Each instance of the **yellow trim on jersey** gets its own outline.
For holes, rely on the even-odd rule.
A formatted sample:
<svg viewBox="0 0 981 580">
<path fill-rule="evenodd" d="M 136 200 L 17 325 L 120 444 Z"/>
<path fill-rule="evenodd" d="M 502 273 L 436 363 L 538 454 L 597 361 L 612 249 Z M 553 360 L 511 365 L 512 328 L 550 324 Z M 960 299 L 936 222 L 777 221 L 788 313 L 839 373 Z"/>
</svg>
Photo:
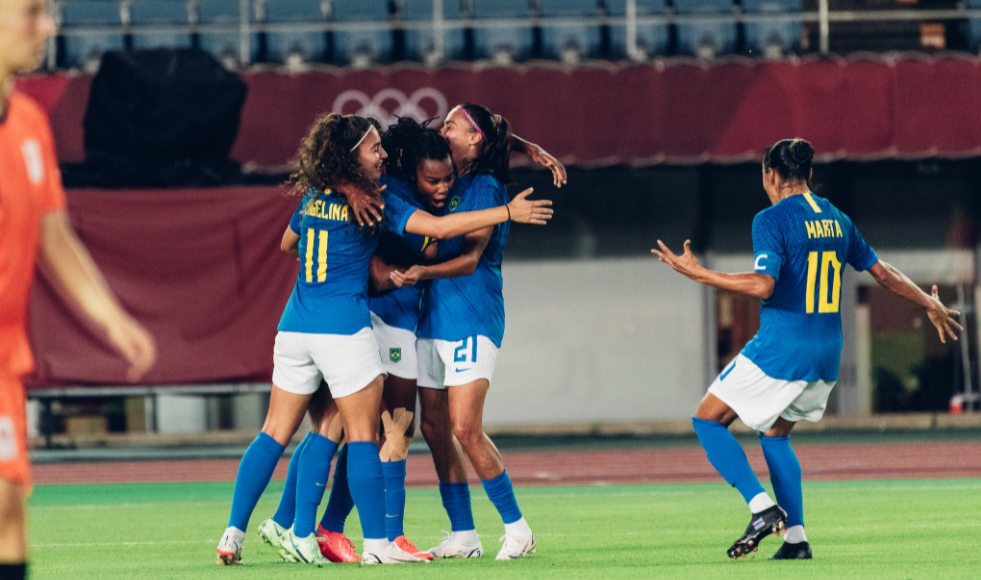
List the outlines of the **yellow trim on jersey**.
<svg viewBox="0 0 981 580">
<path fill-rule="evenodd" d="M 822 213 L 821 208 L 817 205 L 812 196 L 810 192 L 804 192 L 803 195 L 805 199 L 811 207 L 815 213 Z"/>
<path fill-rule="evenodd" d="M 313 279 L 313 259 L 315 236 L 315 228 L 308 228 L 307 233 L 305 271 L 305 279 L 307 283 L 312 283 Z"/>
<path fill-rule="evenodd" d="M 319 235 L 318 262 L 317 281 L 322 283 L 326 281 L 327 269 L 327 254 L 328 238 L 329 232 L 325 230 L 320 230 Z"/>
</svg>

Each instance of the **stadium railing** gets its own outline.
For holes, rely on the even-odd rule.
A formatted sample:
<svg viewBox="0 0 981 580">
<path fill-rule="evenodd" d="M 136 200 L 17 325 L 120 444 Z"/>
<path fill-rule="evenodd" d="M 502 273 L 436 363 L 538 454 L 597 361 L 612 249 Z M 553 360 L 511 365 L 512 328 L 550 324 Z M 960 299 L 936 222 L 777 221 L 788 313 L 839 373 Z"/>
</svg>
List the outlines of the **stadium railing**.
<svg viewBox="0 0 981 580">
<path fill-rule="evenodd" d="M 745 2 L 741 5 L 713 2 L 714 12 L 688 11 L 685 5 L 665 8 L 663 0 L 609 0 L 596 6 L 606 8 L 566 15 L 544 0 L 529 0 L 532 9 L 515 12 L 484 9 L 496 3 L 486 0 L 466 0 L 470 10 L 461 9 L 459 0 L 401 0 L 393 4 L 399 8 L 382 19 L 381 13 L 333 9 L 342 5 L 338 0 L 306 1 L 320 9 L 321 16 L 302 19 L 270 17 L 292 0 L 239 0 L 239 19 L 209 17 L 208 4 L 217 0 L 170 0 L 187 6 L 187 23 L 159 22 L 162 17 L 143 17 L 149 2 L 160 5 L 168 0 L 60 0 L 55 6 L 59 30 L 49 50 L 48 68 L 89 66 L 99 50 L 119 48 L 118 38 L 124 36 L 126 49 L 145 44 L 145 39 L 170 37 L 193 38 L 192 44 L 213 49 L 212 38 L 238 36 L 238 59 L 225 59 L 230 65 L 247 66 L 259 61 L 290 64 L 280 49 L 313 47 L 312 54 L 294 65 L 329 61 L 334 64 L 365 66 L 393 59 L 392 40 L 397 33 L 404 41 L 394 60 L 409 59 L 435 64 L 450 59 L 488 58 L 506 63 L 515 58 L 569 56 L 574 63 L 582 56 L 610 59 L 623 56 L 639 62 L 667 52 L 669 26 L 677 31 L 677 44 L 691 45 L 692 53 L 704 57 L 712 55 L 696 50 L 700 42 L 716 43 L 721 50 L 709 51 L 717 55 L 731 50 L 734 26 L 745 26 L 745 47 L 773 57 L 800 50 L 802 26 L 806 23 L 818 24 L 818 52 L 829 55 L 831 23 L 922 21 L 960 21 L 968 23 L 969 38 L 981 20 L 981 6 L 973 0 L 955 9 L 829 10 L 829 0 L 818 0 L 818 11 L 803 11 L 797 1 Z M 590 38 L 589 29 L 600 31 L 603 39 L 599 53 L 590 39 L 576 51 L 555 51 L 556 31 L 577 31 L 568 40 Z M 358 47 L 383 37 L 366 58 L 356 59 Z M 496 46 L 476 46 L 484 38 L 501 40 L 499 52 Z M 119 6 L 119 18 L 105 18 L 108 5 Z M 505 39 L 512 37 L 520 38 L 519 46 L 506 46 Z M 350 37 L 358 40 L 358 46 L 338 46 Z M 710 31 L 693 39 L 686 31 Z M 426 19 L 421 12 L 430 6 L 432 17 Z M 981 43 L 967 39 L 972 51 Z M 79 14 L 80 6 L 88 6 L 87 14 Z M 727 30 L 721 37 L 711 30 Z M 101 19 L 91 13 L 102 11 Z M 269 48 L 257 52 L 257 45 Z M 535 49 L 529 51 L 528 38 Z"/>
</svg>

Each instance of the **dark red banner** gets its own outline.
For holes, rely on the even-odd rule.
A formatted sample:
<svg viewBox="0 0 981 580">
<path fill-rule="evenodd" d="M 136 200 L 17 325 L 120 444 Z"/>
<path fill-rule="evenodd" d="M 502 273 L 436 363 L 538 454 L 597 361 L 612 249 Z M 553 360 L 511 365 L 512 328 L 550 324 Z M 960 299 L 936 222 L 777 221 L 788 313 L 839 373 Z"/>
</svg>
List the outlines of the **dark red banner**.
<svg viewBox="0 0 981 580">
<path fill-rule="evenodd" d="M 924 58 L 897 61 L 848 59 L 771 62 L 743 59 L 706 66 L 688 60 L 661 66 L 552 67 L 405 69 L 303 73 L 258 72 L 242 74 L 249 88 L 233 158 L 267 167 L 286 164 L 315 116 L 331 110 L 375 116 L 388 123 L 394 114 L 423 118 L 445 115 L 447 108 L 464 101 L 480 102 L 510 119 L 516 131 L 572 164 L 727 162 L 760 158 L 764 147 L 781 138 L 799 136 L 812 140 L 822 159 L 920 158 L 930 156 L 961 157 L 981 154 L 981 60 L 974 58 Z M 58 75 L 22 79 L 18 85 L 49 109 L 62 161 L 78 161 L 84 157 L 81 128 L 91 77 Z"/>
<path fill-rule="evenodd" d="M 249 381 L 269 381 L 272 370 L 272 348 L 280 315 L 293 287 L 298 269 L 296 260 L 278 250 L 296 200 L 284 197 L 282 190 L 268 187 L 191 190 L 73 190 L 68 192 L 68 210 L 75 229 L 125 308 L 152 332 L 158 343 L 159 359 L 142 384 L 168 384 Z M 108 345 L 99 332 L 74 315 L 43 278 L 39 277 L 31 296 L 30 335 L 37 363 L 36 375 L 29 381 L 34 387 L 87 384 L 124 384 L 125 363 Z"/>
</svg>

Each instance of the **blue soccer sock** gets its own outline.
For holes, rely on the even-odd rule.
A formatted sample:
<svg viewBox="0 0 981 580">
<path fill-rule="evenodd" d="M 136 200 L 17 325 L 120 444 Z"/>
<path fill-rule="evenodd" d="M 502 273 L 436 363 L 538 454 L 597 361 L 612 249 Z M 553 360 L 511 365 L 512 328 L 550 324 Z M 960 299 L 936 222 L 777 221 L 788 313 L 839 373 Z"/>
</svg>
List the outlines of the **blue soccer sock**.
<svg viewBox="0 0 981 580">
<path fill-rule="evenodd" d="M 257 503 L 270 480 L 278 462 L 284 451 L 284 447 L 266 433 L 260 433 L 250 445 L 241 460 L 236 479 L 232 502 L 231 513 L 228 526 L 236 528 L 244 532 Z"/>
<path fill-rule="evenodd" d="M 335 467 L 334 478 L 327 506 L 320 523 L 325 530 L 338 533 L 343 533 L 346 519 L 354 508 L 354 501 L 351 495 L 348 480 L 347 458 L 349 446 L 346 445 L 339 453 Z"/>
<path fill-rule="evenodd" d="M 502 474 L 490 480 L 482 480 L 483 486 L 490 500 L 497 509 L 505 525 L 510 524 L 518 521 L 522 519 L 522 515 L 517 503 L 510 478 L 505 470 Z"/>
<path fill-rule="evenodd" d="M 439 482 L 439 489 L 443 505 L 451 522 L 451 531 L 458 532 L 476 530 L 471 506 L 469 486 L 468 482 L 454 483 Z"/>
<path fill-rule="evenodd" d="M 752 470 L 744 451 L 727 427 L 721 423 L 692 417 L 693 426 L 697 436 L 710 462 L 719 474 L 742 494 L 747 504 L 761 493 L 765 494 L 765 490 Z"/>
<path fill-rule="evenodd" d="M 788 520 L 787 527 L 803 526 L 802 473 L 799 461 L 790 444 L 790 436 L 780 437 L 768 437 L 760 434 L 761 446 L 770 472 L 770 476 L 777 502 L 787 513 Z"/>
<path fill-rule="evenodd" d="M 337 449 L 337 443 L 317 433 L 312 433 L 300 459 L 298 469 L 296 487 L 297 505 L 293 529 L 296 536 L 302 538 L 311 535 L 314 531 L 317 509 L 323 498 L 329 474 L 331 461 Z"/>
<path fill-rule="evenodd" d="M 279 505 L 275 514 L 271 517 L 280 527 L 288 528 L 292 525 L 295 515 L 297 470 L 300 456 L 312 434 L 310 431 L 304 438 L 294 451 L 289 464 L 283 491 Z"/>
<path fill-rule="evenodd" d="M 386 516 L 385 521 L 387 536 L 390 541 L 394 541 L 398 537 L 404 535 L 404 514 L 406 499 L 405 481 L 406 477 L 406 459 L 401 461 L 385 462 L 381 463 L 384 477 L 385 489 Z"/>
<path fill-rule="evenodd" d="M 373 442 L 349 442 L 348 471 L 349 487 L 358 511 L 365 540 L 385 540 L 387 536 L 385 524 L 385 483 L 377 444 Z"/>
</svg>

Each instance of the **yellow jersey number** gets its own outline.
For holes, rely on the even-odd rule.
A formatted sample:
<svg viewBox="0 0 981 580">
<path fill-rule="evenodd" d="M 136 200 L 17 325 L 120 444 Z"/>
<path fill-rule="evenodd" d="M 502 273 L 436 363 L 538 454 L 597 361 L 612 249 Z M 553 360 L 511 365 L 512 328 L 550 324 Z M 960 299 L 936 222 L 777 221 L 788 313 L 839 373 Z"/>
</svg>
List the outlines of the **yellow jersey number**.
<svg viewBox="0 0 981 580">
<path fill-rule="evenodd" d="M 841 286 L 841 264 L 837 259 L 835 251 L 826 251 L 822 253 L 816 252 L 810 252 L 808 258 L 808 268 L 806 294 L 806 313 L 810 314 L 815 312 L 815 291 L 819 292 L 817 309 L 818 313 L 839 313 Z M 817 287 L 820 264 L 820 288 Z M 831 293 L 829 298 L 829 279 L 830 277 Z"/>
<path fill-rule="evenodd" d="M 316 277 L 316 282 L 321 283 L 326 281 L 327 267 L 327 249 L 329 232 L 325 230 L 318 231 L 314 228 L 308 228 L 306 234 L 306 248 L 304 269 L 306 282 L 310 283 L 314 282 L 314 274 Z M 317 254 L 316 267 L 316 274 L 314 271 L 314 261 L 315 245 Z M 317 242 L 319 237 L 319 245 Z"/>
</svg>

